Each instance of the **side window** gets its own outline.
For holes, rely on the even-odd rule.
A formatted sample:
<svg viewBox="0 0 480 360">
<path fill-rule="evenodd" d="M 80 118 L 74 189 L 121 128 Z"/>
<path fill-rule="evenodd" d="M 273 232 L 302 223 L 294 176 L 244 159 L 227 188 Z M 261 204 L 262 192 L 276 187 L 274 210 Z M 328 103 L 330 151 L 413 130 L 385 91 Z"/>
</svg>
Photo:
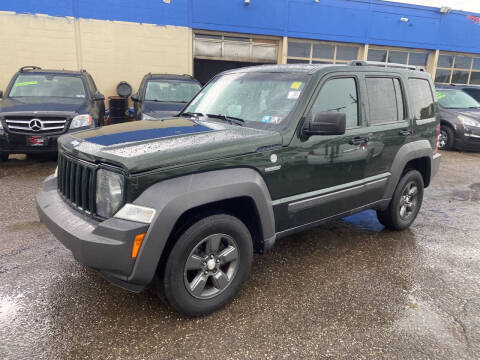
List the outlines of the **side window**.
<svg viewBox="0 0 480 360">
<path fill-rule="evenodd" d="M 366 83 L 370 115 L 369 118 L 369 124 L 374 125 L 402 120 L 405 118 L 404 113 L 404 104 L 401 86 L 399 80 L 395 78 L 380 78 L 370 77 L 366 79 Z"/>
<path fill-rule="evenodd" d="M 339 78 L 337 79 L 328 80 L 323 86 L 312 108 L 311 113 L 312 116 L 320 112 L 338 112 L 346 114 L 346 127 L 349 128 L 357 127 L 359 123 L 358 118 L 358 95 L 356 82 L 354 78 Z"/>
<path fill-rule="evenodd" d="M 428 81 L 424 79 L 416 79 L 412 78 L 408 80 L 408 85 L 410 94 L 410 98 L 412 101 L 412 112 L 415 120 L 427 119 L 431 118 L 435 116 L 434 100 L 430 85 Z"/>
</svg>

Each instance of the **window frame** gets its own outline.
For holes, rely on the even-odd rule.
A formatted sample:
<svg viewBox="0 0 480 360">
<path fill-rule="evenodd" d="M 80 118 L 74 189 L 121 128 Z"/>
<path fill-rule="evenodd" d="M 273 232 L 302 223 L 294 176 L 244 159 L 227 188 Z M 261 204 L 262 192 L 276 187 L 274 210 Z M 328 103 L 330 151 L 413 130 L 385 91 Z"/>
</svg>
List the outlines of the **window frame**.
<svg viewBox="0 0 480 360">
<path fill-rule="evenodd" d="M 358 129 L 364 127 L 364 119 L 362 111 L 362 107 L 360 106 L 362 99 L 362 93 L 360 79 L 357 74 L 349 73 L 343 73 L 341 74 L 334 74 L 321 79 L 314 92 L 310 102 L 307 107 L 303 115 L 304 121 L 302 124 L 301 128 L 304 126 L 305 122 L 310 121 L 313 115 L 311 112 L 314 106 L 317 99 L 324 87 L 326 83 L 332 80 L 349 78 L 354 80 L 357 93 L 357 126 L 353 127 L 346 127 L 345 132 L 352 130 Z"/>
<path fill-rule="evenodd" d="M 386 57 L 385 66 L 387 67 L 389 63 L 392 64 L 388 60 L 390 56 L 390 52 L 403 52 L 407 53 L 407 61 L 405 65 L 418 66 L 425 68 L 427 68 L 428 64 L 429 58 L 432 53 L 430 50 L 422 49 L 409 48 L 397 47 L 391 47 L 373 46 L 369 46 L 368 51 L 375 50 L 386 51 Z M 410 62 L 410 57 L 411 53 L 416 53 L 425 54 L 427 55 L 426 64 L 424 65 L 411 65 Z M 367 61 L 368 59 L 368 52 L 367 54 Z"/>
<path fill-rule="evenodd" d="M 288 65 L 288 60 L 296 60 L 305 61 L 306 64 L 315 64 L 319 62 L 324 62 L 328 64 L 346 64 L 353 60 L 358 60 L 363 44 L 334 42 L 322 41 L 310 40 L 304 39 L 288 38 L 288 43 L 292 42 L 297 43 L 304 43 L 309 44 L 310 49 L 309 52 L 309 57 L 305 57 L 293 56 L 288 55 L 288 48 L 285 59 Z M 314 45 L 328 45 L 334 47 L 334 51 L 333 58 L 321 58 L 313 57 L 313 51 Z M 357 59 L 347 60 L 341 60 L 337 59 L 338 46 L 357 48 Z"/>
<path fill-rule="evenodd" d="M 367 103 L 366 102 L 368 115 L 367 118 L 367 126 L 370 127 L 382 126 L 386 125 L 408 123 L 409 121 L 410 114 L 406 98 L 405 84 L 403 83 L 403 79 L 400 75 L 384 74 L 380 74 L 370 73 L 365 75 L 364 80 L 364 84 L 366 93 Z M 393 84 L 393 79 L 398 79 L 402 95 L 403 111 L 403 119 L 378 123 L 372 123 L 370 120 L 370 104 L 368 92 L 367 79 L 369 78 L 386 78 L 392 80 L 393 89 L 395 94 L 395 103 L 398 104 L 399 103 L 396 94 L 395 86 Z M 397 109 L 397 117 L 398 115 L 398 107 Z"/>
<path fill-rule="evenodd" d="M 480 85 L 480 84 L 471 84 L 471 77 L 472 73 L 476 73 L 480 74 L 480 68 L 475 70 L 474 65 L 476 59 L 480 60 L 480 55 L 471 53 L 460 53 L 441 51 L 438 56 L 449 56 L 453 57 L 452 63 L 450 67 L 439 66 L 437 65 L 435 71 L 434 82 L 438 84 L 452 84 L 453 74 L 456 71 L 466 72 L 468 73 L 466 85 Z M 468 57 L 471 59 L 469 68 L 455 68 L 457 55 L 459 57 Z M 448 71 L 449 75 L 448 82 L 440 82 L 436 81 L 437 75 L 438 70 Z M 462 83 L 457 83 L 458 84 L 464 84 Z"/>
</svg>

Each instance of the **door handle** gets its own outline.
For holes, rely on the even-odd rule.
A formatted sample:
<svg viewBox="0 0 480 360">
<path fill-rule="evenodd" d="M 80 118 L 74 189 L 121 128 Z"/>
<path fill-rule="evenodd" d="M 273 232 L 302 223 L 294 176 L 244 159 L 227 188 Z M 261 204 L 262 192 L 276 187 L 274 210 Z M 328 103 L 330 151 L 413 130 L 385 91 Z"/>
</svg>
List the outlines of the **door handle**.
<svg viewBox="0 0 480 360">
<path fill-rule="evenodd" d="M 411 131 L 407 130 L 401 130 L 400 132 L 399 130 L 399 135 L 406 136 L 407 136 L 411 135 Z"/>
<path fill-rule="evenodd" d="M 363 144 L 368 143 L 369 139 L 368 137 L 355 137 L 349 141 L 349 144 L 352 145 L 359 145 Z"/>
</svg>

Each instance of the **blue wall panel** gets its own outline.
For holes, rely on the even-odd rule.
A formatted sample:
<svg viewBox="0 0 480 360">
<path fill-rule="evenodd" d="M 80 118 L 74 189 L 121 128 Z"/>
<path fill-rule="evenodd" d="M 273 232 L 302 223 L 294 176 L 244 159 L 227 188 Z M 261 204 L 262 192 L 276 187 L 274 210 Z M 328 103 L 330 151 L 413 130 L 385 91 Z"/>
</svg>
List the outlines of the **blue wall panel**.
<svg viewBox="0 0 480 360">
<path fill-rule="evenodd" d="M 72 0 L 54 0 L 56 1 L 48 0 L 0 0 L 0 11 L 13 11 L 19 13 L 32 13 L 47 14 L 53 16 L 58 16 L 62 17 L 67 16 L 73 16 L 73 11 Z"/>
<path fill-rule="evenodd" d="M 274 35 L 283 35 L 285 30 L 284 26 L 286 18 L 285 6 L 287 2 L 286 0 L 251 0 L 251 5 L 245 6 L 243 0 L 191 0 L 192 12 L 192 28 L 212 29 L 246 33 L 252 33 Z"/>
<path fill-rule="evenodd" d="M 468 17 L 469 13 L 454 11 L 445 15 L 440 13 L 438 8 L 426 7 L 376 0 L 321 0 L 317 3 L 313 0 L 250 0 L 251 4 L 245 7 L 244 0 L 170 0 L 169 4 L 161 0 L 0 0 L 0 11 L 14 11 L 20 13 L 42 13 L 54 16 L 72 16 L 104 20 L 113 20 L 164 25 L 187 26 L 196 29 L 201 29 L 284 36 L 374 44 L 448 50 L 480 53 L 480 25 Z M 401 21 L 400 18 L 408 18 L 408 22 Z"/>
</svg>

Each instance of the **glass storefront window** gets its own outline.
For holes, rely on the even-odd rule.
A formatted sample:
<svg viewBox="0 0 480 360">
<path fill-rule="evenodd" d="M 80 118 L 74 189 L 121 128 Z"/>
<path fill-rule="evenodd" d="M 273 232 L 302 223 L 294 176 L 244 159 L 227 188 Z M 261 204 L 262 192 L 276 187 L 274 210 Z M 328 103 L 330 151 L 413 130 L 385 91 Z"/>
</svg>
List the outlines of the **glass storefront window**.
<svg viewBox="0 0 480 360">
<path fill-rule="evenodd" d="M 288 56 L 299 57 L 310 57 L 310 50 L 311 44 L 307 42 L 290 42 L 289 40 L 288 47 Z"/>
</svg>

